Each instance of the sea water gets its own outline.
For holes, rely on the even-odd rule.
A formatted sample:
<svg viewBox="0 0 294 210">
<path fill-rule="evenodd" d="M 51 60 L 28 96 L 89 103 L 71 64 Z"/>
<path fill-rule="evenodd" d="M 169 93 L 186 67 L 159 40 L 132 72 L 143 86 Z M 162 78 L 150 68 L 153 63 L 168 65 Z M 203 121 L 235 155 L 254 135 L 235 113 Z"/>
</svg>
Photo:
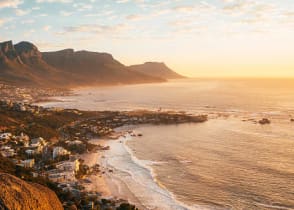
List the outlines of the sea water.
<svg viewBox="0 0 294 210">
<path fill-rule="evenodd" d="M 108 165 L 115 168 L 117 174 L 129 174 L 120 177 L 148 208 L 167 209 L 189 208 L 212 209 L 294 209 L 294 123 L 289 121 L 294 115 L 294 80 L 257 79 L 213 80 L 202 80 L 198 79 L 174 81 L 168 83 L 79 89 L 75 91 L 76 95 L 58 99 L 62 102 L 51 102 L 43 105 L 90 110 L 129 110 L 140 109 L 185 111 L 189 113 L 205 113 L 209 115 L 209 121 L 198 124 L 166 125 L 157 126 L 145 125 L 135 128 L 136 132 L 143 133 L 143 137 L 136 137 L 122 142 L 124 146 L 118 151 L 123 152 L 122 159 L 109 159 Z M 271 120 L 271 125 L 260 125 L 257 121 L 265 116 Z M 159 192 L 163 197 L 157 199 L 158 203 L 151 197 L 145 196 L 155 189 L 154 195 Z M 120 147 L 113 145 L 114 149 Z"/>
</svg>

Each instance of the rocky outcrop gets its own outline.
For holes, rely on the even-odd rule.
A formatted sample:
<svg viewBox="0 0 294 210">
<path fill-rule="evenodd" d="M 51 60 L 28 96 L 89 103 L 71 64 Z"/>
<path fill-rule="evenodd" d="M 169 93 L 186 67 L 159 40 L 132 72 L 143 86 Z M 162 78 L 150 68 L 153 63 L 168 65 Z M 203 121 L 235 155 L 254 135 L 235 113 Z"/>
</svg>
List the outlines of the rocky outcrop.
<svg viewBox="0 0 294 210">
<path fill-rule="evenodd" d="M 0 210 L 38 210 L 42 209 L 51 210 L 61 210 L 63 209 L 62 205 L 54 192 L 47 188 L 41 185 L 33 183 L 28 183 L 16 177 L 9 174 L 4 173 L 0 173 Z"/>
<path fill-rule="evenodd" d="M 21 60 L 18 55 L 16 51 L 12 42 L 13 41 L 5 41 L 7 42 L 0 43 L 0 62 L 2 62 L 3 64 L 7 64 L 10 62 L 8 61 L 16 62 L 22 64 Z"/>
<path fill-rule="evenodd" d="M 43 60 L 40 52 L 36 46 L 31 43 L 27 42 L 20 42 L 19 44 L 13 45 L 12 41 L 0 43 L 0 81 L 6 82 L 15 85 L 41 86 L 51 86 L 63 84 L 60 81 L 61 78 L 68 78 L 63 73 L 50 66 Z"/>
<path fill-rule="evenodd" d="M 163 78 L 164 79 L 176 79 L 185 78 L 185 77 L 175 72 L 168 67 L 167 67 L 165 63 L 157 62 L 147 62 L 143 64 L 129 66 L 129 70 L 130 69 L 134 71 L 142 73 L 146 75 Z"/>
<path fill-rule="evenodd" d="M 28 64 L 26 65 L 31 65 L 38 62 L 43 62 L 42 58 L 42 54 L 41 53 L 36 46 L 31 43 L 27 42 L 21 42 L 17 44 L 14 47 L 17 54 L 19 56 L 23 63 Z"/>
</svg>

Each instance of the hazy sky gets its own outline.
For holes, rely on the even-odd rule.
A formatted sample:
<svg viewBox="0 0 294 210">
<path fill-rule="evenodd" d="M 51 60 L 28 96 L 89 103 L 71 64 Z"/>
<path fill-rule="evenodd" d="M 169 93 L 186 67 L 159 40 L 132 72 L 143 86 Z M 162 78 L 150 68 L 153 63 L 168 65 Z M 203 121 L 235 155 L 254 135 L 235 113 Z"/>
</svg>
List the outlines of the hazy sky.
<svg viewBox="0 0 294 210">
<path fill-rule="evenodd" d="M 189 76 L 285 76 L 294 76 L 294 0 L 157 0 L 0 0 L 0 41 L 11 40 L 15 42 L 26 40 L 35 43 L 41 51 L 51 51 L 65 48 L 84 49 L 95 51 L 112 53 L 116 59 L 127 65 L 141 63 L 145 61 L 163 61 L 176 71 Z"/>
</svg>

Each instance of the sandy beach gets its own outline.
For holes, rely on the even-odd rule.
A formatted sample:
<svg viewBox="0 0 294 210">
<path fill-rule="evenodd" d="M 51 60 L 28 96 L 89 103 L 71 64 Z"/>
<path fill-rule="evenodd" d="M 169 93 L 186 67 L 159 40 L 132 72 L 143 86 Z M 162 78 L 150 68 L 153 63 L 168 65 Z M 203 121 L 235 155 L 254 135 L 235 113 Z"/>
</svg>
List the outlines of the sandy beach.
<svg viewBox="0 0 294 210">
<path fill-rule="evenodd" d="M 112 156 L 111 149 L 107 151 L 92 152 L 84 154 L 79 157 L 84 160 L 86 165 L 90 167 L 95 165 L 99 163 L 101 172 L 96 175 L 90 175 L 85 178 L 91 181 L 91 183 L 83 183 L 83 185 L 87 191 L 96 192 L 100 193 L 103 198 L 116 199 L 124 200 L 128 201 L 133 204 L 137 207 L 141 209 L 146 209 L 140 202 L 135 195 L 131 192 L 126 184 L 117 176 L 115 172 L 115 168 L 107 164 L 107 157 L 105 157 L 105 153 Z M 104 139 L 94 139 L 90 141 L 93 144 L 104 146 L 110 146 L 109 142 L 114 142 L 118 143 L 121 141 L 117 139 L 116 140 Z"/>
<path fill-rule="evenodd" d="M 135 195 L 131 192 L 126 184 L 117 176 L 115 172 L 115 168 L 107 164 L 107 157 L 104 156 L 106 152 L 112 156 L 111 149 L 107 151 L 92 152 L 84 154 L 79 157 L 84 160 L 86 165 L 90 167 L 95 165 L 99 163 L 101 172 L 99 174 L 91 175 L 87 176 L 86 180 L 87 179 L 91 181 L 91 183 L 83 183 L 83 185 L 87 191 L 92 192 L 96 192 L 100 193 L 103 198 L 125 200 L 133 204 L 137 207 L 141 209 L 146 209 L 140 202 Z M 90 141 L 93 144 L 104 146 L 110 146 L 109 142 L 115 142 L 119 144 L 120 140 L 94 139 Z"/>
<path fill-rule="evenodd" d="M 99 140 L 95 139 L 91 140 L 91 143 L 111 147 L 107 150 L 84 154 L 81 157 L 89 167 L 99 163 L 101 172 L 99 174 L 87 176 L 87 179 L 92 182 L 83 184 L 87 191 L 99 192 L 103 198 L 122 199 L 134 204 L 140 209 L 152 209 L 156 210 L 163 209 L 172 209 L 181 210 L 192 209 L 185 206 L 174 199 L 173 195 L 164 188 L 160 187 L 153 175 L 152 169 L 148 165 L 147 163 L 141 162 L 134 157 L 126 145 L 126 142 L 132 138 L 129 134 L 121 136 L 117 139 L 111 139 Z"/>
<path fill-rule="evenodd" d="M 91 181 L 91 183 L 83 183 L 83 185 L 87 191 L 97 192 L 101 194 L 101 196 L 107 198 L 112 197 L 111 191 L 103 175 L 102 174 L 98 174 L 96 175 L 91 175 L 87 176 L 87 179 Z M 93 165 L 97 164 L 101 165 L 101 159 L 102 153 L 100 152 L 90 152 L 92 153 L 87 153 L 80 156 L 80 158 L 84 160 L 86 165 L 87 165 L 90 167 L 95 166 Z M 99 145 L 98 144 L 102 145 L 104 141 L 100 140 L 92 140 L 91 143 L 95 144 Z"/>
<path fill-rule="evenodd" d="M 161 185 L 156 178 L 155 174 L 151 167 L 152 163 L 150 161 L 138 160 L 133 154 L 131 150 L 127 147 L 126 143 L 134 138 L 140 138 L 138 137 L 133 137 L 127 134 L 118 139 L 105 141 L 105 145 L 110 146 L 110 150 L 105 150 L 101 160 L 102 168 L 111 169 L 111 173 L 107 172 L 103 175 L 110 191 L 111 191 L 112 196 L 121 198 L 127 200 L 131 203 L 135 204 L 139 209 L 174 209 L 178 210 L 195 209 L 198 208 L 189 207 L 175 199 L 174 195 L 172 194 Z"/>
</svg>

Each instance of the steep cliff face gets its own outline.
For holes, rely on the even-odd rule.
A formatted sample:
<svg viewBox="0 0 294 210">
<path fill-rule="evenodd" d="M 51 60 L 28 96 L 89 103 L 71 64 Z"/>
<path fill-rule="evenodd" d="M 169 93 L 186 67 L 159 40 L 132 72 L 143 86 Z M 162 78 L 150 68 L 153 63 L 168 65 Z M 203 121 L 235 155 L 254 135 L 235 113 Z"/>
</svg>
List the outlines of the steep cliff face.
<svg viewBox="0 0 294 210">
<path fill-rule="evenodd" d="M 28 183 L 14 176 L 4 173 L 0 173 L 0 210 L 5 210 L 9 209 L 14 210 L 38 210 L 42 209 L 51 210 L 61 210 L 63 209 L 62 205 L 54 192 L 47 188 L 41 185 L 33 183 Z"/>
<path fill-rule="evenodd" d="M 13 45 L 12 41 L 0 43 L 0 80 L 18 85 L 18 84 L 25 85 L 47 86 L 60 84 L 58 78 L 66 78 L 66 76 L 62 73 L 50 66 L 42 59 L 42 55 L 39 51 L 36 46 L 31 43 L 27 42 L 20 42 L 19 44 Z"/>
<path fill-rule="evenodd" d="M 9 64 L 10 60 L 11 62 L 15 62 L 21 64 L 22 64 L 21 60 L 18 55 L 16 51 L 12 42 L 13 41 L 9 41 L 1 43 L 0 44 L 0 61 L 4 63 L 2 64 Z"/>
<path fill-rule="evenodd" d="M 36 46 L 31 43 L 27 42 L 21 42 L 15 45 L 14 46 L 15 50 L 17 54 L 20 58 L 24 64 L 31 65 L 38 63 L 44 63 L 44 61 L 42 59 L 42 55 L 41 53 Z"/>
<path fill-rule="evenodd" d="M 139 72 L 146 75 L 157 77 L 165 79 L 176 79 L 185 78 L 185 77 L 175 72 L 168 67 L 167 67 L 165 63 L 159 62 L 147 62 L 143 64 L 129 66 L 129 70 L 130 69 L 134 71 Z"/>
</svg>

